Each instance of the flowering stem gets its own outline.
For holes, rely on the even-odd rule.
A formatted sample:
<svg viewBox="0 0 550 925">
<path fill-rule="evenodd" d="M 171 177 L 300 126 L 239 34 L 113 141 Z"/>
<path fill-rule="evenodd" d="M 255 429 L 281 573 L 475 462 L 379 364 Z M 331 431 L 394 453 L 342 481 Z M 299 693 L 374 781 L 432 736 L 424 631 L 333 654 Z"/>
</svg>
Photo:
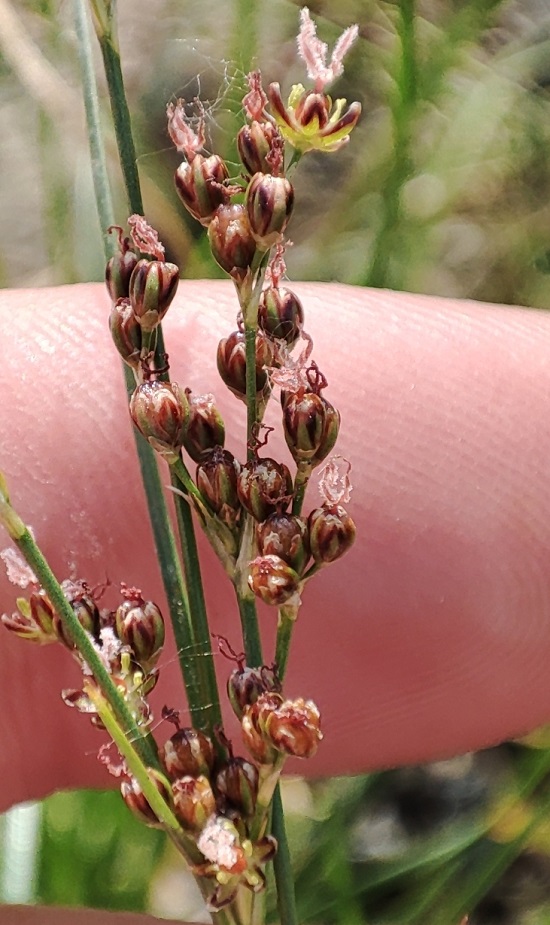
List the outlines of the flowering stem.
<svg viewBox="0 0 550 925">
<path fill-rule="evenodd" d="M 80 624 L 64 594 L 60 585 L 27 527 L 10 504 L 4 484 L 0 481 L 0 522 L 5 528 L 46 592 L 68 635 L 74 642 L 79 652 L 93 674 L 112 710 L 121 729 L 136 742 L 136 750 L 147 764 L 155 768 L 159 767 L 156 749 L 153 738 L 139 727 L 118 691 L 110 675 L 103 664 L 89 636 Z"/>
<path fill-rule="evenodd" d="M 192 720 L 196 726 L 210 732 L 220 719 L 219 698 L 212 658 L 207 656 L 210 646 L 194 530 L 187 501 L 176 498 L 182 551 L 189 593 L 183 578 L 154 451 L 140 435 L 134 431 L 142 475 L 161 573 L 167 598 Z M 126 98 L 115 32 L 114 8 L 109 0 L 91 0 L 95 28 L 102 52 L 121 166 L 131 212 L 143 214 L 143 206 L 129 111 Z M 160 325 L 156 332 L 156 356 L 164 357 L 164 343 Z M 128 396 L 132 394 L 135 384 L 131 370 L 124 366 Z M 102 225 L 107 217 L 97 196 Z"/>
<path fill-rule="evenodd" d="M 100 126 L 100 117 L 98 97 L 93 61 L 88 14 L 84 0 L 73 0 L 73 12 L 77 37 L 77 44 L 82 80 L 83 95 L 90 152 L 90 158 L 94 189 L 101 228 L 104 252 L 107 259 L 114 254 L 116 246 L 115 238 L 106 231 L 114 222 L 114 216 L 103 142 Z"/>
<path fill-rule="evenodd" d="M 263 663 L 262 648 L 257 615 L 256 600 L 248 585 L 249 562 L 253 557 L 254 529 L 254 519 L 247 514 L 241 540 L 241 545 L 233 581 L 238 604 L 243 636 L 243 643 L 248 667 L 260 667 Z"/>
<path fill-rule="evenodd" d="M 292 865 L 288 844 L 280 788 L 279 784 L 274 791 L 272 807 L 272 832 L 278 843 L 278 849 L 273 860 L 280 925 L 297 925 L 297 916 Z"/>
<path fill-rule="evenodd" d="M 194 645 L 190 659 L 177 640 L 184 678 L 188 677 L 189 662 L 193 663 L 202 679 L 197 689 L 198 704 L 195 698 L 195 707 L 193 713 L 193 725 L 204 731 L 217 741 L 214 731 L 222 722 L 216 676 L 214 667 L 210 636 L 197 546 L 190 506 L 187 500 L 179 494 L 174 497 L 185 574 L 187 579 L 189 606 L 192 617 L 192 631 L 194 631 Z M 207 700 L 202 699 L 206 694 Z"/>
<path fill-rule="evenodd" d="M 277 673 L 281 683 L 285 677 L 292 634 L 297 615 L 297 608 L 280 607 L 276 641 L 275 660 L 277 667 Z"/>
<path fill-rule="evenodd" d="M 308 484 L 311 475 L 312 467 L 308 462 L 303 462 L 298 465 L 294 486 L 294 496 L 292 506 L 292 515 L 300 516 L 301 512 Z"/>
</svg>

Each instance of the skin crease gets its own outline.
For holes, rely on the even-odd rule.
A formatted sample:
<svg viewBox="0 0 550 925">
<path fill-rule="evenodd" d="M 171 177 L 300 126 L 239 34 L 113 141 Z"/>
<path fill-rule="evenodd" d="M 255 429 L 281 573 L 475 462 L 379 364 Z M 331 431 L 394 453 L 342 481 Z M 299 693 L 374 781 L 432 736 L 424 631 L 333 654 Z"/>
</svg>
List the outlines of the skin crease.
<svg viewBox="0 0 550 925">
<path fill-rule="evenodd" d="M 294 764 L 291 770 L 313 775 L 350 773 L 449 756 L 518 735 L 550 719 L 550 610 L 549 365 L 550 316 L 542 312 L 325 284 L 295 285 L 302 300 L 317 362 L 330 381 L 324 395 L 343 413 L 337 451 L 352 461 L 354 490 L 348 508 L 357 523 L 358 539 L 349 555 L 323 571 L 305 591 L 289 666 L 286 694 L 313 698 L 322 710 L 325 739 L 313 761 Z M 109 577 L 115 586 L 104 599 L 112 602 L 118 581 L 136 584 L 162 605 L 163 599 L 135 462 L 119 364 L 107 331 L 108 300 L 102 285 L 87 285 L 0 293 L 3 357 L 0 373 L 0 468 L 6 475 L 15 507 L 30 525 L 60 579 L 74 571 L 94 585 Z M 1 807 L 64 787 L 108 785 L 106 771 L 94 758 L 102 736 L 60 701 L 59 689 L 78 685 L 78 672 L 67 653 L 56 647 L 37 648 L 3 632 L 0 649 L 0 753 Z M 227 423 L 227 447 L 243 458 L 244 408 L 222 385 L 214 366 L 217 340 L 235 328 L 236 300 L 230 283 L 183 282 L 164 323 L 173 379 L 199 393 L 214 391 Z M 238 625 L 230 589 L 218 564 L 207 554 L 204 569 L 214 632 L 225 634 L 238 647 Z M 166 648 L 155 712 L 165 703 L 184 710 L 173 649 Z M 0 910 L 0 923 L 50 923 L 47 912 Z M 267 662 L 272 651 L 276 613 L 264 607 L 260 615 Z M 0 576 L 0 609 L 11 612 L 20 590 Z M 264 455 L 283 456 L 281 440 L 272 435 Z M 222 684 L 232 666 L 218 655 L 216 661 Z M 306 500 L 306 511 L 320 502 L 315 486 Z M 230 721 L 227 728 L 238 748 L 238 730 Z M 70 912 L 70 921 L 96 922 Z M 113 917 L 113 921 L 136 923 L 142 919 Z M 275 402 L 268 422 L 278 422 Z"/>
</svg>

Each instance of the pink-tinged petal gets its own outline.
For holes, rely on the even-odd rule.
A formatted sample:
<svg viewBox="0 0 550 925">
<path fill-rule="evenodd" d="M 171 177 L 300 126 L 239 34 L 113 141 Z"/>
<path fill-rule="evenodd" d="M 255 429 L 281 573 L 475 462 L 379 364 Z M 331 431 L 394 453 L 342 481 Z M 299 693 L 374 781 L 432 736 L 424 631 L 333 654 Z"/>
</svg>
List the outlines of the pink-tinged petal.
<svg viewBox="0 0 550 925">
<path fill-rule="evenodd" d="M 330 143 L 338 142 L 348 136 L 352 129 L 356 125 L 361 113 L 361 104 L 357 102 L 353 102 L 341 118 L 334 122 L 329 122 L 325 128 L 320 133 L 323 139 L 330 139 Z M 328 146 L 326 147 L 324 143 L 322 147 L 328 150 Z"/>
</svg>

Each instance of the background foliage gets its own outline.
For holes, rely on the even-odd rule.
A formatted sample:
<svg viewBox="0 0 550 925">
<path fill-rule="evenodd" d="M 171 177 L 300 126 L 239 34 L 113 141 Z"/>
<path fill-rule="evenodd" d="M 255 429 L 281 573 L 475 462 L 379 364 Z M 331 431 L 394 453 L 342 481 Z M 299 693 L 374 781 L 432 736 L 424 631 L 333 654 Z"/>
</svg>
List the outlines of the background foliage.
<svg viewBox="0 0 550 925">
<path fill-rule="evenodd" d="M 336 158 L 308 155 L 308 170 L 297 177 L 297 206 L 291 230 L 297 242 L 287 255 L 290 278 L 321 279 L 549 308 L 549 258 L 550 10 L 547 0 L 321 0 L 309 3 L 323 38 L 331 42 L 348 23 L 358 22 L 361 34 L 337 94 L 361 101 L 365 112 L 348 149 Z M 474 925 L 538 925 L 550 922 L 550 753 L 543 733 L 528 741 L 434 765 L 311 785 L 295 780 L 285 788 L 296 864 L 300 917 L 305 922 L 383 925 L 456 925 L 467 911 Z M 37 286 L 103 278 L 103 259 L 92 191 L 70 4 L 53 0 L 0 0 L 0 200 L 5 232 L 0 238 L 0 285 Z M 135 127 L 147 215 L 187 277 L 218 275 L 197 227 L 180 208 L 172 192 L 172 173 L 178 161 L 165 131 L 165 104 L 171 99 L 201 95 L 211 114 L 212 147 L 235 161 L 231 141 L 238 118 L 244 74 L 252 62 L 261 62 L 265 79 L 303 80 L 294 52 L 298 5 L 288 0 L 190 0 L 119 0 L 121 50 Z M 28 900 L 155 911 L 159 914 L 193 916 L 198 899 L 159 835 L 133 821 L 115 794 L 56 794 L 34 812 L 32 826 L 19 842 L 13 816 L 3 821 L 3 899 L 13 899 L 12 883 L 25 851 L 30 862 L 22 888 Z M 105 128 L 113 178 L 119 177 L 106 103 Z M 121 224 L 126 216 L 120 183 L 114 192 Z"/>
</svg>

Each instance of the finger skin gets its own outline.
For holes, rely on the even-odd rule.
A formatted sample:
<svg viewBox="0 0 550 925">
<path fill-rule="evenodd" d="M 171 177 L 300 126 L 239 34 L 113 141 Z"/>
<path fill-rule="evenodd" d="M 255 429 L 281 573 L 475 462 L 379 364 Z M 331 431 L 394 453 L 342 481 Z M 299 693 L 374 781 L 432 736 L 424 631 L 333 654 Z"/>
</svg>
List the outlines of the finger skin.
<svg viewBox="0 0 550 925">
<path fill-rule="evenodd" d="M 353 494 L 349 509 L 357 523 L 358 539 L 350 554 L 318 575 L 304 593 L 286 684 L 288 695 L 312 697 L 322 710 L 325 739 L 315 760 L 295 764 L 293 770 L 315 775 L 347 773 L 446 756 L 488 745 L 524 731 L 550 718 L 550 513 L 549 316 L 540 312 L 323 284 L 295 286 L 306 307 L 306 327 L 315 340 L 314 356 L 330 382 L 325 395 L 343 414 L 337 450 L 352 461 Z M 122 378 L 107 329 L 108 301 L 102 286 L 82 285 L 56 289 L 0 293 L 4 356 L 0 375 L 0 468 L 7 476 L 14 504 L 33 530 L 61 579 L 74 569 L 91 583 L 127 581 L 160 602 L 162 598 L 126 413 Z M 3 804 L 67 786 L 106 784 L 106 773 L 93 756 L 103 737 L 60 702 L 59 689 L 78 685 L 77 665 L 58 647 L 38 649 L 4 633 L 0 638 L 0 774 Z M 216 341 L 235 327 L 236 301 L 230 283 L 183 282 L 164 324 L 173 379 L 197 392 L 215 391 L 226 420 L 229 449 L 244 458 L 244 407 L 222 386 L 215 368 Z M 213 628 L 239 646 L 238 622 L 230 589 L 218 564 L 208 554 L 203 564 Z M 168 651 L 156 703 L 183 708 L 176 664 Z M 260 615 L 267 662 L 272 658 L 276 612 L 263 607 Z M 1 578 L 0 609 L 10 611 L 18 591 Z M 232 667 L 219 655 L 216 660 L 222 683 Z M 271 436 L 268 453 L 282 456 L 280 437 Z M 314 487 L 305 509 L 320 503 Z M 228 728 L 238 746 L 238 732 L 230 722 Z M 277 424 L 276 401 L 268 420 Z"/>
</svg>

